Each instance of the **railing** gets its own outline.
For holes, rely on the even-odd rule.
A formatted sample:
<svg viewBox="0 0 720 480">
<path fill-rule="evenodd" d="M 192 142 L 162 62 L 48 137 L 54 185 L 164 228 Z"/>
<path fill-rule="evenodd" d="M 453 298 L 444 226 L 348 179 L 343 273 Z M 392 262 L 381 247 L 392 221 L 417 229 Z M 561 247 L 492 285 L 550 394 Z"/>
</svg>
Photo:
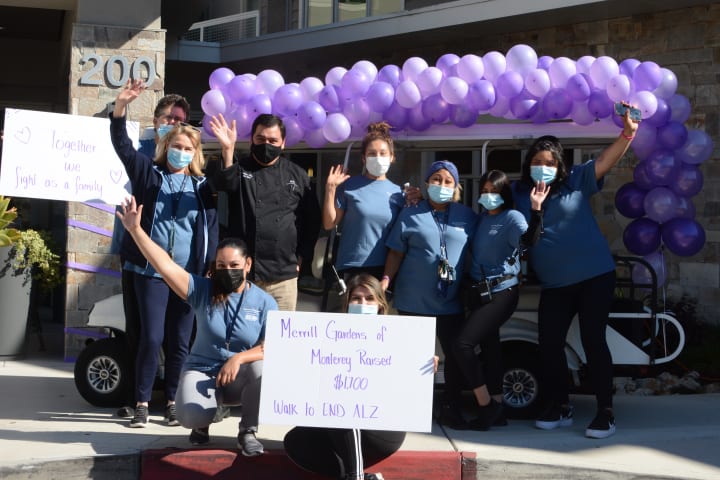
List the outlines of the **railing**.
<svg viewBox="0 0 720 480">
<path fill-rule="evenodd" d="M 191 25 L 188 31 L 183 35 L 183 39 L 187 40 L 205 42 L 216 42 L 220 43 L 248 38 L 257 37 L 260 33 L 260 28 L 259 11 L 254 10 L 237 14 L 195 23 Z"/>
</svg>

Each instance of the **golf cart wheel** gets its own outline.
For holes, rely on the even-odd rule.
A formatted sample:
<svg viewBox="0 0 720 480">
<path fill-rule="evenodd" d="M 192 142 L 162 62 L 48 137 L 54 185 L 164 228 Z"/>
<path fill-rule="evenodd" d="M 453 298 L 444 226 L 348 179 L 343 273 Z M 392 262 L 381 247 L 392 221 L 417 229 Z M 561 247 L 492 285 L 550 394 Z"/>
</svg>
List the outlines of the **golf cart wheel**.
<svg viewBox="0 0 720 480">
<path fill-rule="evenodd" d="M 128 369 L 130 364 L 128 357 L 126 342 L 121 338 L 114 337 L 91 342 L 80 354 L 76 361 L 74 371 L 74 378 L 77 390 L 86 401 L 97 407 L 118 407 L 123 405 L 129 396 L 129 390 L 132 386 L 130 381 L 131 375 Z"/>
<path fill-rule="evenodd" d="M 502 392 L 506 415 L 511 418 L 531 418 L 537 415 L 541 406 L 540 397 L 542 390 L 539 379 L 537 367 L 539 363 L 536 346 L 529 346 L 515 347 L 503 352 L 505 363 L 502 385 Z"/>
</svg>

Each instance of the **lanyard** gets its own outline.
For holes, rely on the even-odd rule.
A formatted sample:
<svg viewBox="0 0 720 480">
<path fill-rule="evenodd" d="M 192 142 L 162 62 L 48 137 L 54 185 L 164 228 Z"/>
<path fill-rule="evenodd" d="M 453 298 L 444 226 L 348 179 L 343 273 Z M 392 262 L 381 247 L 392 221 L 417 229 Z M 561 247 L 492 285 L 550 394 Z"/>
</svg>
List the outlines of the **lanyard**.
<svg viewBox="0 0 720 480">
<path fill-rule="evenodd" d="M 446 260 L 448 259 L 446 243 L 445 234 L 449 220 L 450 207 L 448 204 L 447 210 L 437 215 L 435 211 L 432 211 L 433 220 L 434 219 L 438 229 L 440 238 L 440 253 L 441 259 Z M 442 215 L 442 222 L 440 221 L 439 216 Z"/>
<path fill-rule="evenodd" d="M 228 305 L 229 299 L 225 302 L 224 307 L 224 317 L 226 328 L 225 344 L 226 350 L 230 350 L 230 340 L 236 324 L 238 319 L 240 315 L 240 311 L 244 300 L 245 293 L 248 287 L 247 284 L 242 292 L 240 300 L 238 305 L 234 312 L 232 312 L 232 321 L 229 320 L 230 309 Z"/>
<path fill-rule="evenodd" d="M 174 260 L 174 245 L 177 214 L 181 197 L 184 192 L 185 185 L 189 175 L 184 175 L 179 191 L 175 192 L 174 188 L 173 177 L 168 174 L 167 178 L 171 194 L 171 220 L 172 224 L 171 229 L 168 247 L 169 254 Z"/>
</svg>

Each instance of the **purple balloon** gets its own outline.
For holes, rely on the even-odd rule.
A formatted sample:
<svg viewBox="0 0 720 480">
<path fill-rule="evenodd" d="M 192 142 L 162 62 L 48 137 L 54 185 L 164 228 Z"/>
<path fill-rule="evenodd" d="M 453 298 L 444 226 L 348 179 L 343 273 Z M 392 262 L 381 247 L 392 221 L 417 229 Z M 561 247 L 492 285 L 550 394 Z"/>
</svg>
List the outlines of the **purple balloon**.
<svg viewBox="0 0 720 480">
<path fill-rule="evenodd" d="M 564 89 L 552 89 L 544 96 L 542 103 L 542 107 L 544 111 L 550 118 L 557 119 L 562 119 L 568 116 L 573 106 L 573 101 Z"/>
<path fill-rule="evenodd" d="M 261 94 L 265 94 L 269 97 L 272 97 L 277 89 L 281 87 L 284 83 L 284 79 L 280 73 L 274 70 L 269 69 L 261 71 L 257 76 L 255 83 L 256 89 L 256 93 Z"/>
<path fill-rule="evenodd" d="M 440 93 L 443 99 L 450 104 L 457 105 L 464 102 L 469 88 L 468 83 L 464 80 L 458 77 L 450 77 L 443 80 L 440 86 Z"/>
<path fill-rule="evenodd" d="M 655 274 L 655 279 L 648 267 L 643 264 L 638 262 L 633 265 L 631 276 L 634 283 L 639 286 L 645 285 L 650 286 L 654 285 L 657 289 L 665 285 L 667 278 L 667 271 L 663 251 L 660 249 L 643 257 Z"/>
<path fill-rule="evenodd" d="M 588 76 L 584 74 L 578 73 L 573 75 L 567 80 L 566 89 L 567 94 L 575 101 L 586 101 L 590 95 L 592 90 L 591 86 L 591 82 Z"/>
<path fill-rule="evenodd" d="M 550 79 L 547 71 L 542 69 L 535 69 L 527 74 L 525 78 L 525 90 L 537 98 L 541 98 L 549 92 L 550 88 Z"/>
<path fill-rule="evenodd" d="M 535 115 L 540 107 L 540 104 L 538 100 L 526 93 L 524 93 L 510 98 L 510 110 L 514 118 L 524 120 L 529 119 Z"/>
<path fill-rule="evenodd" d="M 272 113 L 272 104 L 271 100 L 269 96 L 265 94 L 256 94 L 248 101 L 247 105 L 250 112 L 256 117 L 261 114 L 268 114 Z"/>
<path fill-rule="evenodd" d="M 695 218 L 696 211 L 693 203 L 688 197 L 679 196 L 676 211 L 676 217 L 688 218 L 692 219 Z"/>
<path fill-rule="evenodd" d="M 636 59 L 631 58 L 623 60 L 620 64 L 619 69 L 620 73 L 632 78 L 635 70 L 639 66 L 641 62 Z"/>
<path fill-rule="evenodd" d="M 662 224 L 676 216 L 677 195 L 671 190 L 665 187 L 656 187 L 646 193 L 643 204 L 647 217 L 656 222 Z"/>
<path fill-rule="evenodd" d="M 285 127 L 286 132 L 285 139 L 285 146 L 288 147 L 292 146 L 298 143 L 302 140 L 304 133 L 303 129 L 298 120 L 294 115 L 283 117 L 283 123 Z"/>
<path fill-rule="evenodd" d="M 638 218 L 645 215 L 644 200 L 646 195 L 646 191 L 638 187 L 633 181 L 620 187 L 617 191 L 615 197 L 615 205 L 619 213 L 628 218 Z"/>
<path fill-rule="evenodd" d="M 407 125 L 408 119 L 408 110 L 403 107 L 395 102 L 384 112 L 383 116 L 384 120 L 390 125 L 393 130 L 400 130 L 404 129 Z"/>
<path fill-rule="evenodd" d="M 342 82 L 342 79 L 347 72 L 347 68 L 336 66 L 329 70 L 326 74 L 325 79 L 325 83 L 328 87 L 329 85 L 340 87 Z"/>
<path fill-rule="evenodd" d="M 606 86 L 606 90 L 609 98 L 615 102 L 626 101 L 630 96 L 632 87 L 630 78 L 623 74 L 618 74 L 609 79 Z"/>
<path fill-rule="evenodd" d="M 661 68 L 661 80 L 660 84 L 653 92 L 658 98 L 669 99 L 676 93 L 678 82 L 676 75 L 670 70 L 666 68 Z"/>
<path fill-rule="evenodd" d="M 255 84 L 254 80 L 246 75 L 237 75 L 226 86 L 232 100 L 238 104 L 245 102 L 255 94 Z"/>
<path fill-rule="evenodd" d="M 240 104 L 230 115 L 229 120 L 235 120 L 236 124 L 236 130 L 238 138 L 249 138 L 250 136 L 252 125 L 257 115 L 252 112 L 247 104 Z"/>
<path fill-rule="evenodd" d="M 483 63 L 485 71 L 484 78 L 495 83 L 498 78 L 506 69 L 506 60 L 504 55 L 497 51 L 493 51 L 486 53 L 483 57 Z"/>
<path fill-rule="evenodd" d="M 681 123 L 685 123 L 689 117 L 691 110 L 691 106 L 690 102 L 687 97 L 679 94 L 674 94 L 670 99 L 669 104 L 671 111 L 671 120 Z"/>
<path fill-rule="evenodd" d="M 380 81 L 381 82 L 376 82 L 371 85 L 367 93 L 366 99 L 369 106 L 374 112 L 383 112 L 391 106 L 394 100 L 395 92 L 393 88 L 389 83 Z"/>
<path fill-rule="evenodd" d="M 662 126 L 669 122 L 671 117 L 671 111 L 667 101 L 661 98 L 657 98 L 657 108 L 654 114 L 650 117 L 645 120 L 648 124 L 658 127 Z"/>
<path fill-rule="evenodd" d="M 636 165 L 633 171 L 633 183 L 639 188 L 643 190 L 648 191 L 655 187 L 654 183 L 651 181 L 647 175 L 647 171 L 645 161 L 642 161 Z"/>
<path fill-rule="evenodd" d="M 381 68 L 377 76 L 376 81 L 389 83 L 395 89 L 399 84 L 401 80 L 401 69 L 397 66 L 392 64 L 388 64 Z"/>
<path fill-rule="evenodd" d="M 318 101 L 320 105 L 324 108 L 326 112 L 332 113 L 341 112 L 341 104 L 339 90 L 336 86 L 332 85 L 327 85 L 318 93 Z"/>
<path fill-rule="evenodd" d="M 364 128 L 367 126 L 370 113 L 370 108 L 367 103 L 363 98 L 357 98 L 352 102 L 345 105 L 342 112 L 345 117 L 352 127 L 357 126 L 361 126 Z M 333 141 L 329 137 L 328 140 Z"/>
<path fill-rule="evenodd" d="M 644 91 L 646 90 L 651 92 L 659 86 L 662 80 L 662 72 L 660 67 L 654 62 L 650 61 L 646 61 L 639 64 L 633 74 L 633 79 L 636 90 L 640 91 Z"/>
<path fill-rule="evenodd" d="M 655 150 L 657 139 L 657 129 L 646 122 L 642 122 L 636 132 L 635 138 L 631 144 L 632 149 L 638 158 L 645 159 Z"/>
<path fill-rule="evenodd" d="M 510 107 L 510 103 L 508 98 L 498 94 L 495 103 L 489 110 L 490 115 L 499 118 L 503 118 L 508 114 Z"/>
<path fill-rule="evenodd" d="M 203 117 L 201 124 L 202 124 L 204 132 L 211 137 L 215 138 L 214 134 L 210 126 L 210 122 L 212 117 L 206 114 Z"/>
<path fill-rule="evenodd" d="M 457 69 L 457 65 L 461 58 L 455 54 L 449 53 L 441 56 L 436 62 L 436 67 L 442 71 L 445 76 L 452 76 L 456 75 Z"/>
<path fill-rule="evenodd" d="M 547 71 L 554 60 L 554 58 L 550 56 L 545 55 L 538 58 L 538 63 L 537 68 L 542 69 Z"/>
<path fill-rule="evenodd" d="M 313 148 L 320 148 L 327 144 L 327 140 L 323 133 L 323 128 L 318 128 L 318 129 L 306 131 L 305 133 L 304 140 L 307 145 Z"/>
<path fill-rule="evenodd" d="M 341 81 L 341 89 L 346 97 L 354 98 L 364 96 L 367 92 L 374 79 L 365 71 L 361 68 L 351 68 L 343 77 Z"/>
<path fill-rule="evenodd" d="M 590 78 L 592 79 L 594 86 L 600 89 L 605 89 L 609 80 L 619 74 L 619 67 L 616 61 L 612 58 L 608 56 L 601 56 L 596 59 L 591 66 L 590 71 Z"/>
<path fill-rule="evenodd" d="M 703 175 L 697 166 L 685 164 L 681 163 L 677 175 L 670 180 L 669 187 L 675 193 L 680 196 L 687 197 L 691 197 L 699 193 L 702 188 L 704 180 Z"/>
<path fill-rule="evenodd" d="M 614 105 L 604 90 L 594 90 L 590 95 L 588 99 L 588 110 L 597 118 L 605 118 L 611 115 L 614 109 Z"/>
<path fill-rule="evenodd" d="M 479 112 L 486 111 L 492 108 L 496 101 L 496 91 L 491 81 L 482 79 L 470 84 L 466 98 L 466 102 L 469 107 L 477 109 Z"/>
<path fill-rule="evenodd" d="M 426 98 L 439 92 L 441 83 L 443 80 L 443 73 L 438 67 L 429 67 L 421 72 L 418 76 L 415 82 L 422 95 L 422 98 Z"/>
<path fill-rule="evenodd" d="M 581 73 L 587 75 L 589 78 L 591 68 L 595 61 L 596 57 L 588 55 L 580 57 L 575 63 L 577 69 L 577 73 Z"/>
<path fill-rule="evenodd" d="M 711 156 L 713 149 L 713 143 L 711 138 L 703 131 L 695 129 L 688 130 L 688 136 L 686 141 L 682 148 L 676 151 L 676 154 L 681 161 L 688 164 L 698 165 L 706 160 Z"/>
<path fill-rule="evenodd" d="M 409 110 L 408 117 L 408 126 L 412 129 L 416 131 L 421 132 L 427 130 L 431 125 L 430 119 L 426 118 L 422 110 L 422 104 L 418 104 L 413 108 Z"/>
<path fill-rule="evenodd" d="M 520 73 L 513 71 L 507 71 L 499 76 L 496 82 L 497 91 L 499 93 L 507 98 L 511 98 L 521 93 L 523 89 L 524 83 L 523 77 Z"/>
<path fill-rule="evenodd" d="M 322 128 L 323 135 L 329 142 L 338 143 L 345 141 L 350 136 L 351 130 L 351 125 L 347 118 L 342 113 L 333 113 L 328 116 L 326 121 Z"/>
<path fill-rule="evenodd" d="M 550 65 L 548 70 L 552 88 L 565 88 L 569 79 L 577 73 L 576 63 L 567 57 L 557 57 Z"/>
<path fill-rule="evenodd" d="M 420 104 L 422 98 L 421 93 L 416 84 L 410 80 L 403 80 L 398 86 L 395 93 L 395 101 L 405 108 L 412 108 Z"/>
<path fill-rule="evenodd" d="M 484 64 L 482 58 L 473 54 L 468 54 L 461 57 L 456 67 L 457 74 L 455 75 L 463 80 L 468 84 L 479 80 L 483 77 L 485 70 Z M 446 74 L 446 77 L 454 76 Z"/>
<path fill-rule="evenodd" d="M 440 94 L 436 94 L 430 96 L 422 102 L 421 110 L 424 117 L 432 123 L 436 124 L 440 124 L 446 121 L 449 116 L 449 105 Z"/>
<path fill-rule="evenodd" d="M 273 98 L 272 106 L 275 112 L 281 116 L 293 115 L 303 102 L 303 94 L 298 84 L 286 84 L 277 89 Z"/>
<path fill-rule="evenodd" d="M 314 130 L 322 127 L 326 121 L 327 115 L 326 110 L 318 102 L 312 101 L 307 101 L 301 105 L 297 112 L 297 118 L 300 126 L 306 130 Z"/>
<path fill-rule="evenodd" d="M 573 102 L 573 106 L 570 114 L 570 118 L 578 125 L 590 125 L 595 121 L 595 117 L 588 110 L 586 102 L 580 101 L 576 101 L 578 102 Z"/>
<path fill-rule="evenodd" d="M 683 146 L 687 139 L 688 133 L 686 128 L 682 123 L 672 121 L 658 128 L 657 134 L 657 138 L 661 146 L 669 150 L 674 150 Z"/>
<path fill-rule="evenodd" d="M 663 242 L 668 249 L 675 254 L 681 256 L 692 256 L 699 252 L 702 248 L 705 242 L 705 232 L 703 228 L 697 221 L 687 218 L 674 218 L 663 225 L 661 231 Z"/>
<path fill-rule="evenodd" d="M 462 128 L 468 127 L 476 123 L 478 115 L 478 111 L 465 105 L 450 105 L 450 121 L 456 126 Z"/>
<path fill-rule="evenodd" d="M 224 67 L 220 67 L 212 72 L 209 78 L 209 85 L 211 89 L 219 89 L 229 83 L 235 76 L 234 72 L 228 68 Z"/>
<path fill-rule="evenodd" d="M 419 74 L 428 67 L 427 63 L 423 58 L 419 57 L 409 57 L 403 64 L 402 69 L 403 79 L 408 80 L 414 82 Z"/>
<path fill-rule="evenodd" d="M 655 150 L 643 163 L 645 167 L 648 179 L 656 186 L 668 186 L 672 179 L 677 173 L 679 169 L 679 163 L 675 158 L 672 152 L 664 150 Z"/>
<path fill-rule="evenodd" d="M 219 90 L 209 90 L 201 97 L 201 106 L 204 113 L 211 116 L 216 116 L 220 113 L 225 114 L 227 108 L 225 99 L 222 92 Z"/>
<path fill-rule="evenodd" d="M 623 242 L 627 250 L 637 255 L 647 255 L 657 250 L 660 245 L 661 236 L 660 231 L 660 226 L 652 220 L 643 216 L 634 220 L 627 225 L 623 233 Z"/>
</svg>

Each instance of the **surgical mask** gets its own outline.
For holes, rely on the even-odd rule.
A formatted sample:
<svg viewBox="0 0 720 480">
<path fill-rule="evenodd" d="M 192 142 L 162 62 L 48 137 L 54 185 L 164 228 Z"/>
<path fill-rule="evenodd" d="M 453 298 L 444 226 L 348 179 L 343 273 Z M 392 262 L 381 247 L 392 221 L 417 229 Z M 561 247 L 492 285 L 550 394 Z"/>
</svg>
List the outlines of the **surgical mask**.
<svg viewBox="0 0 720 480">
<path fill-rule="evenodd" d="M 391 157 L 368 156 L 370 157 L 366 157 L 366 163 L 365 165 L 367 170 L 372 176 L 379 177 L 385 175 L 389 169 L 391 161 Z"/>
<path fill-rule="evenodd" d="M 257 161 L 263 164 L 267 164 L 279 157 L 282 152 L 282 148 L 271 144 L 265 143 L 260 144 L 251 144 L 250 151 Z"/>
<path fill-rule="evenodd" d="M 430 184 L 427 189 L 428 190 L 428 194 L 431 200 L 436 203 L 443 204 L 452 201 L 454 194 L 454 188 L 441 186 L 434 184 Z"/>
<path fill-rule="evenodd" d="M 541 165 L 532 166 L 531 164 L 530 169 L 530 175 L 532 179 L 536 184 L 542 181 L 546 184 L 550 184 L 555 179 L 557 172 L 557 168 Z"/>
<path fill-rule="evenodd" d="M 173 148 L 169 148 L 167 152 L 167 158 L 168 162 L 173 168 L 178 169 L 182 169 L 188 166 L 192 161 L 194 154 L 190 152 L 181 151 L 181 150 Z"/>
<path fill-rule="evenodd" d="M 224 294 L 228 294 L 237 290 L 245 280 L 245 269 L 218 269 L 213 276 L 213 280 L 219 285 L 219 290 Z"/>
<path fill-rule="evenodd" d="M 378 304 L 371 304 L 350 303 L 348 306 L 348 314 L 378 314 Z"/>
<path fill-rule="evenodd" d="M 166 124 L 162 124 L 164 125 L 159 125 L 157 128 L 157 134 L 159 139 L 163 139 L 174 127 L 174 125 Z"/>
<path fill-rule="evenodd" d="M 478 203 L 484 208 L 489 211 L 494 210 L 498 208 L 505 203 L 500 194 L 496 193 L 482 193 L 479 199 Z"/>
</svg>

